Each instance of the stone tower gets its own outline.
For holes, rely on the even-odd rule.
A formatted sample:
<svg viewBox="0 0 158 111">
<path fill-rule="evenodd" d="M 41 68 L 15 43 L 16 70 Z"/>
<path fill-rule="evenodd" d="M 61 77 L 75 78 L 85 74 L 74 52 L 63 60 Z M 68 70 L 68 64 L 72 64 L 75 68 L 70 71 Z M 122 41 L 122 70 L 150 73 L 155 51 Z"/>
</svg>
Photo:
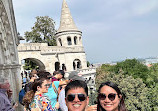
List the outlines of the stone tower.
<svg viewBox="0 0 158 111">
<path fill-rule="evenodd" d="M 82 33 L 83 32 L 79 31 L 74 22 L 69 9 L 67 4 L 65 0 L 63 0 L 62 9 L 61 13 L 60 26 L 56 34 L 57 38 L 57 45 L 60 46 L 72 47 L 77 46 L 83 46 L 82 44 L 82 40 L 81 35 L 82 37 Z"/>
<path fill-rule="evenodd" d="M 86 57 L 85 53 L 83 49 L 82 38 L 82 32 L 79 30 L 78 29 L 75 24 L 72 17 L 69 9 L 67 4 L 65 0 L 63 0 L 62 9 L 61 13 L 60 26 L 58 30 L 57 31 L 56 36 L 57 46 L 64 47 L 66 47 L 68 49 L 73 49 L 74 51 L 75 52 L 65 53 L 65 56 L 67 56 L 65 60 L 67 66 L 70 67 L 71 67 L 71 63 L 67 61 L 69 61 L 69 60 L 73 61 L 73 68 L 69 69 L 72 71 L 72 70 L 81 69 L 85 69 L 87 68 L 87 64 Z M 73 60 L 72 60 L 73 58 L 75 59 Z M 75 58 L 73 57 L 77 57 Z"/>
</svg>

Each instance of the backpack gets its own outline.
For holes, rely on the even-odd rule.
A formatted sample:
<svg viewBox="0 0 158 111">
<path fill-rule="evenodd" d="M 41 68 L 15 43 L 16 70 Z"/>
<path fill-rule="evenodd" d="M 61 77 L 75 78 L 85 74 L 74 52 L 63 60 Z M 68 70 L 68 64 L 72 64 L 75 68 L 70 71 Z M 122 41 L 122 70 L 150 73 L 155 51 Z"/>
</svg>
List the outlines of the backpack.
<svg viewBox="0 0 158 111">
<path fill-rule="evenodd" d="M 22 88 L 19 93 L 19 103 L 22 105 L 24 105 L 22 101 L 23 101 L 23 98 L 25 94 L 25 92 L 24 88 Z"/>
</svg>

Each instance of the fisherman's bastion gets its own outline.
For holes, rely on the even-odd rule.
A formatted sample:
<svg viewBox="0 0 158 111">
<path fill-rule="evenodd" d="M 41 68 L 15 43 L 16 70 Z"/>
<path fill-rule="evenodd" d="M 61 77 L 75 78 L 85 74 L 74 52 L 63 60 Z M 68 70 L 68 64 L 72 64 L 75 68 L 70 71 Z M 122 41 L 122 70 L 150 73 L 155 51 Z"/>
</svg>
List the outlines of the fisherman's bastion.
<svg viewBox="0 0 158 111">
<path fill-rule="evenodd" d="M 13 7 L 12 0 L 0 0 L 0 77 L 4 76 L 8 78 L 14 93 L 13 94 L 13 102 L 18 101 L 18 92 L 20 91 L 21 87 L 21 76 L 20 74 L 22 70 L 23 72 L 23 65 L 22 60 L 23 62 L 26 58 L 34 62 L 38 65 L 40 70 L 45 70 L 50 72 L 53 73 L 53 71 L 60 69 L 64 66 L 66 70 L 66 77 L 68 76 L 69 72 L 74 71 L 78 71 L 79 75 L 79 76 L 83 76 L 88 82 L 89 87 L 93 89 L 94 89 L 95 81 L 96 68 L 94 67 L 90 67 L 92 68 L 87 67 L 87 63 L 86 56 L 82 42 L 82 33 L 76 26 L 74 22 L 67 4 L 65 0 L 63 0 L 61 16 L 60 21 L 60 25 L 55 36 L 56 36 L 57 46 L 50 46 L 49 47 L 47 43 L 26 43 L 20 44 L 20 37 L 18 36 L 16 26 Z M 18 110 L 16 111 L 21 111 L 19 106 Z"/>
</svg>

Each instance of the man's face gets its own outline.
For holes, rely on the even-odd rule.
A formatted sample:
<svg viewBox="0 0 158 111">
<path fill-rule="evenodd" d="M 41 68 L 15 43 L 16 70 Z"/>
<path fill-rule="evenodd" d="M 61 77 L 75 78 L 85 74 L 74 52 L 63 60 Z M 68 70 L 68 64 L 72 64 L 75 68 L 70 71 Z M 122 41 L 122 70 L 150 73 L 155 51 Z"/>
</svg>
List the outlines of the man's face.
<svg viewBox="0 0 158 111">
<path fill-rule="evenodd" d="M 85 90 L 82 88 L 75 88 L 77 89 L 72 89 L 68 90 L 65 100 L 67 106 L 69 111 L 85 111 L 85 109 L 89 102 L 89 98 L 86 94 Z M 73 98 L 74 96 L 74 100 Z M 84 98 L 85 96 L 85 100 Z"/>
<path fill-rule="evenodd" d="M 1 85 L 1 88 L 4 89 L 9 90 L 10 89 L 10 85 L 7 79 L 4 84 Z"/>
</svg>

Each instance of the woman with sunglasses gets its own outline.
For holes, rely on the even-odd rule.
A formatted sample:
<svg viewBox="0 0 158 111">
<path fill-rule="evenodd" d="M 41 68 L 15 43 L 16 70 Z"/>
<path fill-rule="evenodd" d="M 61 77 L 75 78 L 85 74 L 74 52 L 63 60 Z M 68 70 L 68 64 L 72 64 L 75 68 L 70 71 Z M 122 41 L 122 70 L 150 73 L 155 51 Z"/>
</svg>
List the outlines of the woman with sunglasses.
<svg viewBox="0 0 158 111">
<path fill-rule="evenodd" d="M 102 83 L 99 88 L 98 93 L 98 102 L 97 111 L 127 111 L 127 110 L 124 103 L 124 99 L 123 95 L 122 95 L 120 90 L 117 85 L 111 82 L 104 82 L 106 83 Z"/>
<path fill-rule="evenodd" d="M 36 111 L 34 110 L 39 111 L 56 111 L 55 107 L 54 110 L 51 105 L 51 103 L 48 97 L 43 94 L 48 92 L 48 87 L 49 89 L 50 84 L 48 84 L 48 79 L 44 78 L 41 78 L 36 80 L 35 81 L 32 86 L 32 90 L 26 93 L 23 99 L 23 104 L 24 102 L 25 108 L 29 111 Z"/>
</svg>

